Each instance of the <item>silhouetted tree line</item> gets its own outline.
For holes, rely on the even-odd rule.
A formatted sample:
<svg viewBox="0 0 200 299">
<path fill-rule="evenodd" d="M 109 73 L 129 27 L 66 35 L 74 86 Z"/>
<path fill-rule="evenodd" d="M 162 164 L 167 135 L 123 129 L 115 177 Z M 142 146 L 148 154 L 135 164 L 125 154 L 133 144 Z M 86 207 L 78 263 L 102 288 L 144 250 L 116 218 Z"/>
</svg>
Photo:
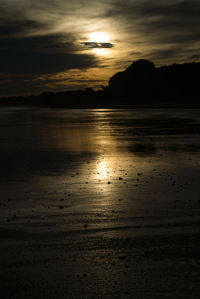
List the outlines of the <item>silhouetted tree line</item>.
<svg viewBox="0 0 200 299">
<path fill-rule="evenodd" d="M 109 79 L 108 86 L 96 91 L 90 88 L 83 90 L 70 91 L 54 93 L 50 92 L 40 94 L 36 96 L 4 98 L 0 98 L 0 104 L 5 105 L 25 105 L 36 106 L 59 107 L 89 108 L 96 107 L 129 107 L 152 106 L 163 106 L 168 105 L 172 106 L 181 105 L 199 105 L 200 101 L 199 81 L 200 71 L 200 63 L 195 63 L 175 64 L 156 68 L 153 62 L 146 60 L 139 60 L 134 62 L 124 71 L 117 73 Z"/>
</svg>

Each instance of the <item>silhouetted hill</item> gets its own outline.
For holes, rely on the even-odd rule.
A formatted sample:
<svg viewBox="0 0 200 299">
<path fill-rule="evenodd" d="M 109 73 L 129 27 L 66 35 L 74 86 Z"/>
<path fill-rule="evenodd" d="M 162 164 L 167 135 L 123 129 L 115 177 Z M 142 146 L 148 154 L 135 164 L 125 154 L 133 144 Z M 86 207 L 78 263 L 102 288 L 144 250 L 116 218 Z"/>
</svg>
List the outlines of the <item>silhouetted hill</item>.
<svg viewBox="0 0 200 299">
<path fill-rule="evenodd" d="M 95 91 L 89 88 L 85 90 L 70 91 L 54 93 L 49 92 L 41 94 L 37 96 L 32 95 L 27 97 L 1 98 L 0 100 L 0 104 L 9 106 L 14 105 L 46 106 L 51 107 L 71 107 L 75 108 L 104 107 L 135 107 L 174 106 L 200 106 L 200 89 L 198 84 L 200 73 L 200 63 L 195 63 L 175 64 L 156 68 L 153 62 L 146 60 L 138 60 L 134 62 L 124 71 L 117 73 L 109 79 L 108 86 L 99 91 Z"/>
<path fill-rule="evenodd" d="M 150 103 L 156 103 L 160 102 L 167 103 L 173 102 L 179 103 L 192 100 L 193 102 L 197 103 L 200 98 L 199 84 L 198 84 L 200 73 L 200 63 L 195 63 L 175 64 L 156 68 L 154 64 L 147 60 L 138 60 L 124 71 L 116 74 L 110 78 L 108 90 L 111 95 L 115 95 L 118 97 L 122 97 L 128 98 L 130 105 L 135 99 L 135 102 Z"/>
</svg>

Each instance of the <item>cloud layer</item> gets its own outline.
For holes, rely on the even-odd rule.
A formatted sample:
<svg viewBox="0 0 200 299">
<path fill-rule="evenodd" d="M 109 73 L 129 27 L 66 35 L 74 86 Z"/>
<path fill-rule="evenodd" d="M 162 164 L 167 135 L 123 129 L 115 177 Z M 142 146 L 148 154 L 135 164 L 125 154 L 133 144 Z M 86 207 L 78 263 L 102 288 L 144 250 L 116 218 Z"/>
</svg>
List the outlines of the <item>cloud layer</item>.
<svg viewBox="0 0 200 299">
<path fill-rule="evenodd" d="M 108 48 L 112 48 L 115 46 L 111 43 L 97 42 L 82 42 L 80 43 L 89 49 L 99 49 Z"/>
<path fill-rule="evenodd" d="M 123 0 L 109 0 L 105 1 L 89 0 L 78 0 L 74 1 L 62 0 L 37 0 L 33 1 L 25 0 L 1 0 L 0 5 L 1 16 L 0 21 L 0 95 L 7 95 L 9 90 L 16 93 L 31 92 L 40 92 L 43 88 L 59 90 L 60 86 L 54 81 L 57 74 L 71 74 L 72 70 L 77 70 L 77 84 L 73 83 L 76 88 L 86 86 L 87 82 L 93 82 L 93 86 L 97 87 L 93 76 L 97 69 L 102 76 L 102 85 L 111 72 L 118 71 L 136 59 L 143 58 L 152 59 L 158 64 L 199 60 L 200 36 L 199 18 L 200 14 L 200 0 L 159 0 Z M 110 38 L 109 42 L 90 42 L 89 35 L 93 32 L 107 32 Z M 99 55 L 94 49 L 106 49 L 106 55 Z M 66 90 L 74 86 L 66 83 Z M 88 78 L 82 75 L 87 72 Z M 97 75 L 99 84 L 101 78 Z M 45 75 L 45 80 L 40 79 Z M 101 71 L 104 66 L 104 73 Z"/>
</svg>

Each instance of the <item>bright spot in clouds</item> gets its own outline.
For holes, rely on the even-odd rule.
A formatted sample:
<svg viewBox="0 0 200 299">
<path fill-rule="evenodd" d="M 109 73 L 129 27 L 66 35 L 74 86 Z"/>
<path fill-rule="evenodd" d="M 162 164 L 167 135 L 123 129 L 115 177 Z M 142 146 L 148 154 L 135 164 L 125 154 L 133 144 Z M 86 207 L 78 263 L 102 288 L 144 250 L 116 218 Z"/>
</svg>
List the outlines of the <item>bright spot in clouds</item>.
<svg viewBox="0 0 200 299">
<path fill-rule="evenodd" d="M 93 54 L 94 53 L 98 55 L 105 55 L 106 53 L 104 48 L 94 48 L 93 50 Z"/>
<path fill-rule="evenodd" d="M 103 32 L 94 32 L 90 34 L 90 42 L 105 43 L 109 42 L 109 38 L 108 34 L 107 34 Z"/>
</svg>

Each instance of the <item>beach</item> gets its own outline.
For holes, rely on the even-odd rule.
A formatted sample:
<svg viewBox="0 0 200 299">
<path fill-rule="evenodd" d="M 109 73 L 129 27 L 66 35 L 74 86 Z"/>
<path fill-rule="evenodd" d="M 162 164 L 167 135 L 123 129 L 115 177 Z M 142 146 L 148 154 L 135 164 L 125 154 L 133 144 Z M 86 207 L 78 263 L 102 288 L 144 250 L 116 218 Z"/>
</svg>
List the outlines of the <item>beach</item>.
<svg viewBox="0 0 200 299">
<path fill-rule="evenodd" d="M 2 298 L 132 298 L 140 299 L 177 298 L 197 298 L 200 291 L 200 183 L 200 113 L 199 109 L 61 109 L 36 108 L 1 108 L 0 115 L 0 194 L 0 294 Z"/>
</svg>

